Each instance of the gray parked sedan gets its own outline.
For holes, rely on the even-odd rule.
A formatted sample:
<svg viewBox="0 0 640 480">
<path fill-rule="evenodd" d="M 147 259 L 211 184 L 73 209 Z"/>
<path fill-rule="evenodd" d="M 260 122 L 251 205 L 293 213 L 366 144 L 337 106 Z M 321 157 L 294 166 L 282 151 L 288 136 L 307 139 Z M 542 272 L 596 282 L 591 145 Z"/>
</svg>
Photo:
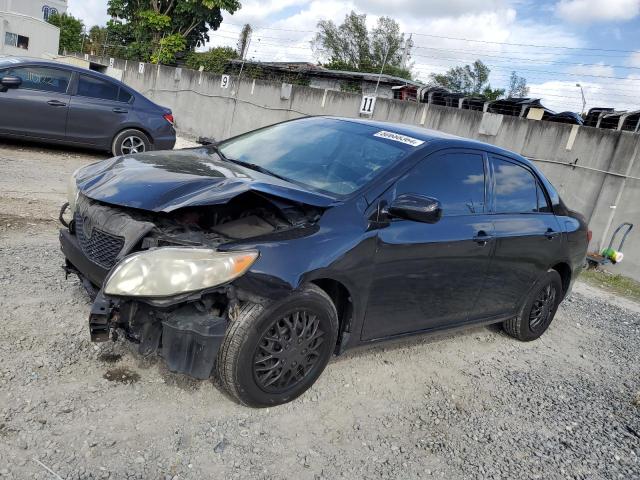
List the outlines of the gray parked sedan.
<svg viewBox="0 0 640 480">
<path fill-rule="evenodd" d="M 155 150 L 173 149 L 176 140 L 171 109 L 157 105 L 139 93 L 113 78 L 94 71 L 59 63 L 26 58 L 2 57 L 0 64 L 0 136 L 59 143 L 108 150 L 115 155 L 120 155 Z"/>
</svg>

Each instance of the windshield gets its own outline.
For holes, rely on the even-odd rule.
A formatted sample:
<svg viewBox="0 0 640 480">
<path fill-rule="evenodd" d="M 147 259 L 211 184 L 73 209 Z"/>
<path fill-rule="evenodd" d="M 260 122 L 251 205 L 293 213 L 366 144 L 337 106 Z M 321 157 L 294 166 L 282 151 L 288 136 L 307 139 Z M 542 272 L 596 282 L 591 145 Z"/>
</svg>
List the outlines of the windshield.
<svg viewBox="0 0 640 480">
<path fill-rule="evenodd" d="M 414 147 L 403 143 L 375 136 L 382 129 L 368 125 L 328 118 L 308 118 L 275 125 L 251 132 L 221 143 L 218 149 L 227 159 L 255 165 L 277 176 L 311 188 L 342 196 L 350 194 L 364 185 L 380 172 L 408 154 Z"/>
</svg>

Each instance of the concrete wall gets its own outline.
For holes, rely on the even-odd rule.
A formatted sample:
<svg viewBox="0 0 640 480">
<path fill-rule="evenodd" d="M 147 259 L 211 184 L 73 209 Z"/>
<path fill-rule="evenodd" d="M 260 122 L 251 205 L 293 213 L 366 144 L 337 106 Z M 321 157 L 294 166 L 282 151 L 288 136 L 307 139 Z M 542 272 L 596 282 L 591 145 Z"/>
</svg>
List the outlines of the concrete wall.
<svg viewBox="0 0 640 480">
<path fill-rule="evenodd" d="M 626 241 L 624 261 L 609 269 L 640 279 L 640 159 L 640 135 L 630 133 L 530 120 L 514 117 L 378 98 L 373 116 L 375 120 L 412 124 L 494 144 L 532 158 L 554 184 L 569 207 L 585 214 L 593 231 L 592 251 L 604 247 L 615 226 L 624 221 L 635 223 L 637 228 Z M 172 108 L 178 130 L 189 134 L 221 139 L 263 126 L 305 115 L 333 115 L 358 118 L 361 95 L 297 86 L 288 89 L 279 84 L 257 80 L 233 78 L 228 89 L 221 88 L 220 76 L 183 69 L 145 65 L 141 74 L 138 63 L 115 61 L 114 67 L 123 71 L 122 80 L 158 103 Z M 576 168 L 567 165 L 577 160 Z"/>
<path fill-rule="evenodd" d="M 40 58 L 46 55 L 53 55 L 58 53 L 59 39 L 59 29 L 56 27 L 42 20 L 22 14 L 4 11 L 0 11 L 0 54 L 9 55 Z M 28 49 L 18 48 L 5 44 L 5 33 L 8 32 L 29 38 Z"/>
</svg>

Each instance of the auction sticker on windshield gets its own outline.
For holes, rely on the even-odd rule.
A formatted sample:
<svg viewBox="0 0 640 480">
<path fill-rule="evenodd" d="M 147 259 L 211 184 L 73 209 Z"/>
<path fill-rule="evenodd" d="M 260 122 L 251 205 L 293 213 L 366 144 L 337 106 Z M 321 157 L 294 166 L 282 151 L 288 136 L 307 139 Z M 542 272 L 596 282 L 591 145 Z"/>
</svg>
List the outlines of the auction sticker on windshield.
<svg viewBox="0 0 640 480">
<path fill-rule="evenodd" d="M 392 132 L 386 131 L 380 131 L 374 134 L 375 137 L 384 138 L 406 144 L 416 147 L 422 145 L 424 141 L 415 138 L 400 134 Z"/>
</svg>

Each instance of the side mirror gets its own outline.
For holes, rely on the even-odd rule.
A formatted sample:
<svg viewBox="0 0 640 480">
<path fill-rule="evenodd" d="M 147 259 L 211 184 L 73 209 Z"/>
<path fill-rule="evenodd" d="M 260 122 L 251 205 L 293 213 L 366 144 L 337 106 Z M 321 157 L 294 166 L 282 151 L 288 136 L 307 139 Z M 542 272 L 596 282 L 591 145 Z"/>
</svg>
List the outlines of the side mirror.
<svg viewBox="0 0 640 480">
<path fill-rule="evenodd" d="M 442 210 L 441 203 L 437 199 L 417 194 L 408 193 L 400 195 L 394 199 L 386 209 L 386 213 L 390 216 L 424 223 L 435 223 L 439 221 L 442 215 Z"/>
<path fill-rule="evenodd" d="M 17 88 L 22 84 L 22 80 L 20 77 L 14 76 L 5 76 L 0 80 L 0 84 L 4 87 L 9 88 Z"/>
</svg>

